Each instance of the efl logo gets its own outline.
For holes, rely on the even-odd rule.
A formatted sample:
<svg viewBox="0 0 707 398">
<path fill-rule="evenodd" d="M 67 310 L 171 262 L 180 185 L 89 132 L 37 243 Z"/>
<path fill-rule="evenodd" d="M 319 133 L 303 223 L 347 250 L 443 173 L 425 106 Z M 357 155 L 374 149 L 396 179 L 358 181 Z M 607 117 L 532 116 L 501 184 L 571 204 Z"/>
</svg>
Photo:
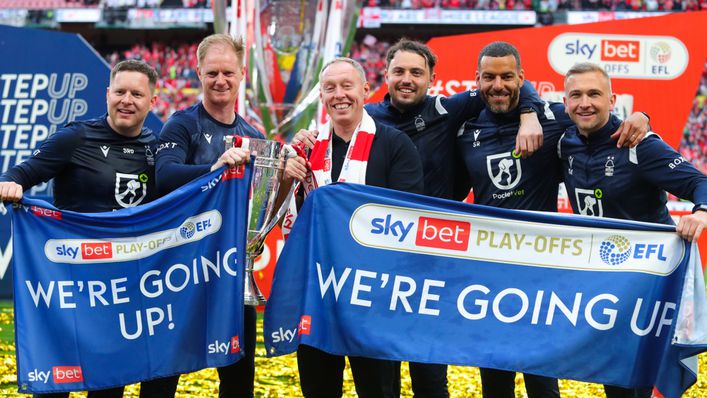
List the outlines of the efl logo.
<svg viewBox="0 0 707 398">
<path fill-rule="evenodd" d="M 468 247 L 471 225 L 469 222 L 451 220 L 425 217 L 419 217 L 416 240 L 415 245 L 436 248 L 440 248 L 452 250 L 466 251 Z"/>
<path fill-rule="evenodd" d="M 301 318 L 300 322 L 298 326 L 298 335 L 310 335 L 311 320 L 311 316 L 307 315 L 302 315 Z"/>
<path fill-rule="evenodd" d="M 231 348 L 230 352 L 233 353 L 237 353 L 240 351 L 239 336 L 233 336 L 231 339 Z"/>
<path fill-rule="evenodd" d="M 63 214 L 59 211 L 52 210 L 36 206 L 31 206 L 32 213 L 37 216 L 44 217 L 49 217 L 54 219 L 61 220 Z"/>
<path fill-rule="evenodd" d="M 113 257 L 112 248 L 112 244 L 109 242 L 99 242 L 95 243 L 82 243 L 81 245 L 82 259 L 104 259 Z"/>
<path fill-rule="evenodd" d="M 601 40 L 601 60 L 604 61 L 631 62 L 640 62 L 640 41 L 634 40 Z"/>
<path fill-rule="evenodd" d="M 84 380 L 81 367 L 79 366 L 57 366 L 52 368 L 53 379 L 54 383 L 58 384 L 63 383 L 72 383 L 81 382 Z"/>
</svg>

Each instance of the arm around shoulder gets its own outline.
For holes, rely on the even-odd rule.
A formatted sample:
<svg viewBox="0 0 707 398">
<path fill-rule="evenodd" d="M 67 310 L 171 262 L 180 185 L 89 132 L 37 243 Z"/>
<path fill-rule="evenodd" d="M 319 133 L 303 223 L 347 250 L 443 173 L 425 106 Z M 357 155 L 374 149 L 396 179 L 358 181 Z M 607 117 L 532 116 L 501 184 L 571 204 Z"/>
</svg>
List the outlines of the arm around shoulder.
<svg viewBox="0 0 707 398">
<path fill-rule="evenodd" d="M 389 184 L 388 188 L 412 193 L 422 194 L 424 189 L 424 183 L 422 163 L 416 148 L 409 137 L 404 133 L 394 130 L 397 133 L 392 143 L 393 150 L 391 162 L 390 173 L 388 179 Z"/>
</svg>

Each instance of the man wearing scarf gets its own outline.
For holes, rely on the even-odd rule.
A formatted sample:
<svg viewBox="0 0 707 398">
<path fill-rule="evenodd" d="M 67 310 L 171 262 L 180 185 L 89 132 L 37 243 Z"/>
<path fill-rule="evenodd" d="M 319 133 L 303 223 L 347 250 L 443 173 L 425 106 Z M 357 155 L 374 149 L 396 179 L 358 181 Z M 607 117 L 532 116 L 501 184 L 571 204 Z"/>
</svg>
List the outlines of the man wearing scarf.
<svg viewBox="0 0 707 398">
<path fill-rule="evenodd" d="M 335 182 L 357 183 L 415 193 L 423 193 L 423 176 L 422 165 L 416 149 L 409 137 L 401 131 L 381 124 L 373 120 L 364 109 L 363 105 L 369 91 L 369 86 L 365 79 L 365 73 L 360 64 L 350 58 L 337 58 L 326 64 L 320 75 L 320 98 L 331 120 L 318 131 L 314 145 L 309 140 L 305 144 L 313 147 L 309 160 L 299 157 L 289 159 L 286 165 L 284 186 L 296 179 L 302 182 L 301 197 L 317 187 Z M 333 355 L 306 345 L 300 345 L 297 352 L 301 386 L 304 397 L 338 397 L 342 396 L 343 372 L 346 360 L 343 356 Z M 357 393 L 360 398 L 381 397 L 398 397 L 400 389 L 399 363 L 395 362 L 358 357 L 349 357 Z"/>
</svg>

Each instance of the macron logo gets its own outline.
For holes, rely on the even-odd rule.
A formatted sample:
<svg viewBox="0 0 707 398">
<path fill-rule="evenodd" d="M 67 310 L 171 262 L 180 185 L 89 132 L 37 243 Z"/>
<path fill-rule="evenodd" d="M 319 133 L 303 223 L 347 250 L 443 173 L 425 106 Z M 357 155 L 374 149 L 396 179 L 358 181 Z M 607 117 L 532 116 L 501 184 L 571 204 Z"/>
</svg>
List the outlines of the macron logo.
<svg viewBox="0 0 707 398">
<path fill-rule="evenodd" d="M 82 370 L 80 366 L 57 366 L 52 368 L 53 381 L 57 384 L 64 383 L 73 383 L 80 382 L 84 381 Z"/>
</svg>

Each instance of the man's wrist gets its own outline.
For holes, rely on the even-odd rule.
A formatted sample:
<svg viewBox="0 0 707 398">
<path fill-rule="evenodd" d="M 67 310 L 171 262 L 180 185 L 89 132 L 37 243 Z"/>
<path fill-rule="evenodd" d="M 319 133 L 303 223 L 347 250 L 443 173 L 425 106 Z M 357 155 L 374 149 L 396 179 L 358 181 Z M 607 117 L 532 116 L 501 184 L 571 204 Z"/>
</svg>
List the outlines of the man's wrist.
<svg viewBox="0 0 707 398">
<path fill-rule="evenodd" d="M 707 204 L 699 204 L 694 206 L 692 212 L 693 214 L 699 211 L 707 212 Z"/>
<path fill-rule="evenodd" d="M 536 113 L 536 111 L 533 107 L 527 106 L 521 106 L 519 109 L 520 114 Z"/>
</svg>

